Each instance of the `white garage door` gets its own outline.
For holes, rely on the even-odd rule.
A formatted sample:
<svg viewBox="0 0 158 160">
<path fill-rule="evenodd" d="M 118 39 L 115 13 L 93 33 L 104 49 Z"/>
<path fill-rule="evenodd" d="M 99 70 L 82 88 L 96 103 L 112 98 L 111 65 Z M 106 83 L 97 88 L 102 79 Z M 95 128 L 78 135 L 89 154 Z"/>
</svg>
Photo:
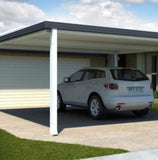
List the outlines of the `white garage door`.
<svg viewBox="0 0 158 160">
<path fill-rule="evenodd" d="M 0 55 L 0 107 L 20 107 L 45 106 L 49 106 L 49 59 L 48 57 L 36 56 L 38 57 L 30 56 L 10 56 Z"/>
<path fill-rule="evenodd" d="M 58 83 L 62 82 L 64 77 L 69 77 L 71 74 L 84 67 L 89 67 L 90 65 L 90 58 L 58 58 Z"/>
</svg>

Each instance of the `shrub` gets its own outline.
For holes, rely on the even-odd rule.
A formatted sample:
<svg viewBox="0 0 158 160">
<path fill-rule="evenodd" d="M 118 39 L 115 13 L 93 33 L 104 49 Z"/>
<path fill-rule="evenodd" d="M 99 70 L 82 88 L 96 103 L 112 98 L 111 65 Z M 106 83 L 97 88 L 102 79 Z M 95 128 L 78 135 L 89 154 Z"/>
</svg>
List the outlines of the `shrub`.
<svg viewBox="0 0 158 160">
<path fill-rule="evenodd" d="M 154 98 L 158 98 L 158 90 L 157 90 L 153 92 Z"/>
</svg>

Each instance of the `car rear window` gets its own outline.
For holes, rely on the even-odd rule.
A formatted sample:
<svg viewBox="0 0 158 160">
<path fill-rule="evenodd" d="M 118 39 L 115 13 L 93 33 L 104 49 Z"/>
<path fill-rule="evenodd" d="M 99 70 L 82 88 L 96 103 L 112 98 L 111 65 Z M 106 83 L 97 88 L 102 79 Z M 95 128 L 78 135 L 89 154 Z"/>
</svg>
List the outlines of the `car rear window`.
<svg viewBox="0 0 158 160">
<path fill-rule="evenodd" d="M 142 73 L 141 71 L 132 69 L 111 69 L 111 73 L 114 79 L 117 80 L 133 81 L 139 81 L 148 80 L 147 76 Z"/>
</svg>

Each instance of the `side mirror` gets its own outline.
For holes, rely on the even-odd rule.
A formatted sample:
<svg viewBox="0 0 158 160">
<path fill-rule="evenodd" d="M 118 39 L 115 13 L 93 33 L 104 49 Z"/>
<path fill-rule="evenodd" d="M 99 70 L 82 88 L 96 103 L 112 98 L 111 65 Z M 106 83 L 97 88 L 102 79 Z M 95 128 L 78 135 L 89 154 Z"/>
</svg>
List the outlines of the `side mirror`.
<svg viewBox="0 0 158 160">
<path fill-rule="evenodd" d="M 64 82 L 67 83 L 71 80 L 70 79 L 69 77 L 64 77 Z"/>
</svg>

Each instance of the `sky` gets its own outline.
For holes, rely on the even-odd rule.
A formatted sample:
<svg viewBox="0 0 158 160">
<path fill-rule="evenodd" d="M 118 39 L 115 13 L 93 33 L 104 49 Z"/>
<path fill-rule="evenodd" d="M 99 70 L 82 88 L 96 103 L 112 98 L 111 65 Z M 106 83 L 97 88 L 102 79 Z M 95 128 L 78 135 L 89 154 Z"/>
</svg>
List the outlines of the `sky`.
<svg viewBox="0 0 158 160">
<path fill-rule="evenodd" d="M 41 22 L 42 21 L 52 21 L 72 23 L 93 25 L 100 26 L 119 28 L 133 29 L 137 30 L 156 31 L 158 32 L 158 0 L 0 0 L 0 33 L 7 32 L 11 30 L 14 30 Z"/>
</svg>

